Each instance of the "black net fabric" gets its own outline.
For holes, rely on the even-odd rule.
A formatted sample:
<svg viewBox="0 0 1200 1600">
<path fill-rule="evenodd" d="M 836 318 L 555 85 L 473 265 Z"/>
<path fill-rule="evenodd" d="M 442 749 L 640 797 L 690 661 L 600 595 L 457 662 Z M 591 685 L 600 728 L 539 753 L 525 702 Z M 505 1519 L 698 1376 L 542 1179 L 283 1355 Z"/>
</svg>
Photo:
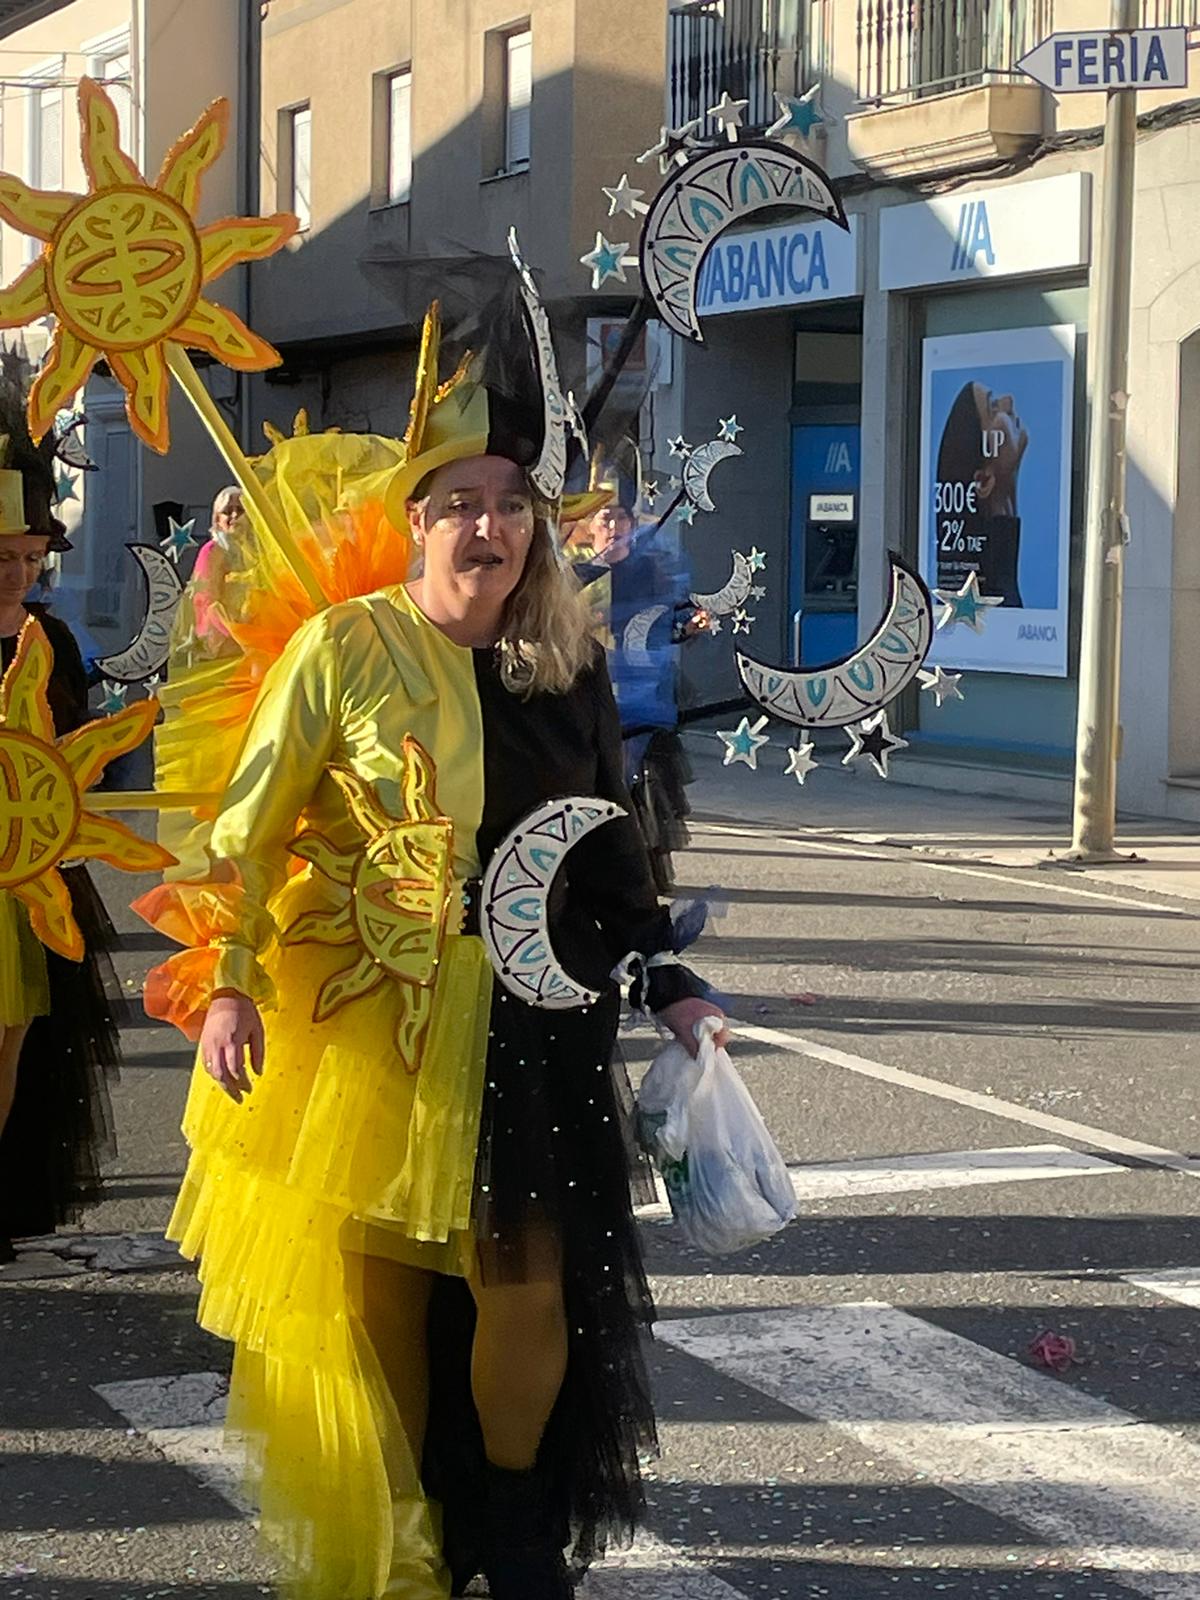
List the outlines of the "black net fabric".
<svg viewBox="0 0 1200 1600">
<path fill-rule="evenodd" d="M 550 1233 L 562 1251 L 569 1344 L 567 1376 L 542 1442 L 538 1468 L 562 1535 L 582 1569 L 611 1539 L 629 1536 L 643 1508 L 638 1456 L 655 1448 L 655 1430 L 642 1349 L 653 1308 L 640 1257 L 632 1206 L 654 1191 L 633 1137 L 630 1083 L 615 1046 L 621 1000 L 610 971 L 631 950 L 648 955 L 669 947 L 670 918 L 658 900 L 639 829 L 629 814 L 579 842 L 560 870 L 550 902 L 552 945 L 571 975 L 599 992 L 601 998 L 585 1009 L 554 1012 L 532 1008 L 497 985 L 493 1000 L 476 1183 L 475 1216 L 483 1279 L 521 1281 L 529 1271 L 528 1244 Z M 507 832 L 547 797 L 597 796 L 631 808 L 623 780 L 620 727 L 601 651 L 568 693 L 517 698 L 503 687 L 492 652 L 476 652 L 476 675 L 485 732 L 485 805 L 477 844 L 483 866 Z M 478 1569 L 482 1537 L 484 1450 L 469 1383 L 474 1307 L 467 1285 L 446 1277 L 435 1282 L 431 1315 L 431 1412 L 425 1456 L 426 1487 L 443 1506 L 446 1552 L 460 1588 Z M 684 967 L 657 968 L 665 987 L 656 1004 L 701 990 Z"/>
<path fill-rule="evenodd" d="M 113 926 L 85 867 L 79 865 L 61 869 L 88 952 L 82 962 L 71 962 L 47 950 L 51 1014 L 33 1021 L 21 1050 L 14 1106 L 0 1139 L 0 1239 L 45 1235 L 77 1217 L 101 1195 L 101 1165 L 116 1153 L 109 1088 L 119 1062 L 118 1030 L 109 996 L 114 980 L 110 956 L 115 940 Z"/>
<path fill-rule="evenodd" d="M 673 894 L 675 886 L 673 856 L 687 847 L 690 838 L 686 822 L 691 810 L 686 791 L 694 775 L 679 735 L 672 730 L 659 730 L 626 740 L 627 756 L 631 758 L 630 793 L 636 820 L 646 846 L 657 891 L 663 895 Z"/>
</svg>

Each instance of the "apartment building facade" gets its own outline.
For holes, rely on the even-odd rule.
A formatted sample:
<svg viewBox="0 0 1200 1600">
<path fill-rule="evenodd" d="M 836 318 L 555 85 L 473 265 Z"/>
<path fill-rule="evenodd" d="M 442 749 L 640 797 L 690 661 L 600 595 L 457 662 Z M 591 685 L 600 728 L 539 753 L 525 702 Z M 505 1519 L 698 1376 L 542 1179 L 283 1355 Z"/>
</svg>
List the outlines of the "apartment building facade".
<svg viewBox="0 0 1200 1600">
<path fill-rule="evenodd" d="M 251 141 L 238 120 L 246 105 L 244 89 L 253 60 L 252 6 L 244 0 L 204 0 L 203 5 L 162 4 L 160 0 L 11 0 L 0 8 L 0 170 L 14 172 L 36 187 L 85 192 L 76 101 L 78 81 L 84 74 L 105 82 L 119 112 L 123 144 L 153 177 L 168 149 L 210 101 L 224 94 L 235 104 L 229 148 L 204 181 L 200 222 L 247 208 L 251 184 L 243 156 Z M 211 498 L 229 474 L 182 396 L 171 399 L 172 448 L 168 457 L 155 456 L 135 441 L 125 419 L 123 394 L 101 369 L 89 382 L 81 399 L 88 418 L 82 441 L 98 472 L 63 472 L 61 512 L 75 542 L 57 579 L 58 609 L 102 650 L 126 642 L 144 604 L 141 577 L 125 549 L 127 541 L 151 542 L 166 532 L 166 518 L 195 516 L 204 530 Z M 11 226 L 0 229 L 0 265 L 5 283 L 13 281 L 30 259 L 36 244 Z M 241 381 L 224 369 L 207 367 L 208 382 L 231 423 L 240 424 Z M 248 279 L 243 269 L 213 285 L 213 296 L 244 311 Z M 46 350 L 49 322 L 18 337 L 35 362 Z"/>
</svg>

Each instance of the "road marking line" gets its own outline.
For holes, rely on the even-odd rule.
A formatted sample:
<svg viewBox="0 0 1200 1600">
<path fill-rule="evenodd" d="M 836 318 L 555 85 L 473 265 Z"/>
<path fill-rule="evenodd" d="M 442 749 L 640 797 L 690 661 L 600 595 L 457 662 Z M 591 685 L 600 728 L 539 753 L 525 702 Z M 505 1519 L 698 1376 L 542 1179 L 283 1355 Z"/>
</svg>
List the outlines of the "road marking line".
<svg viewBox="0 0 1200 1600">
<path fill-rule="evenodd" d="M 223 1429 L 229 1382 L 220 1374 L 205 1372 L 108 1383 L 95 1386 L 94 1392 L 173 1464 L 183 1468 L 228 1502 L 241 1515 L 254 1518 L 254 1510 L 243 1493 L 244 1458 L 228 1442 Z M 629 1551 L 615 1552 L 590 1574 L 580 1593 L 580 1600 L 747 1600 L 743 1594 L 666 1543 L 642 1531 Z"/>
<path fill-rule="evenodd" d="M 854 1197 L 931 1191 L 992 1184 L 1127 1173 L 1130 1168 L 1059 1145 L 1047 1144 L 949 1152 L 934 1152 L 791 1167 L 790 1176 L 797 1201 L 808 1205 Z M 640 1220 L 657 1221 L 671 1217 L 661 1180 L 656 1183 L 660 1198 L 657 1202 L 636 1208 Z"/>
<path fill-rule="evenodd" d="M 903 854 L 860 846 L 848 841 L 825 842 L 803 836 L 789 837 L 766 831 L 749 830 L 735 825 L 697 822 L 693 831 L 694 838 L 705 832 L 769 841 L 774 845 L 784 845 L 801 852 L 806 850 L 822 853 L 853 856 L 864 859 L 925 866 L 934 869 L 1005 884 L 1011 889 L 1024 887 L 1191 919 L 1200 913 L 1187 907 L 1086 889 L 1075 885 L 1036 879 L 1025 875 L 1030 869 L 1013 868 L 1008 873 L 969 866 L 931 856 L 911 852 Z"/>
<path fill-rule="evenodd" d="M 1122 1280 L 1132 1286 L 1192 1307 L 1200 1307 L 1200 1268 L 1187 1267 L 1122 1275 Z"/>
<path fill-rule="evenodd" d="M 1018 1122 L 1072 1141 L 1192 1177 L 1200 1176 L 1200 1159 L 1051 1114 L 866 1058 L 779 1030 L 739 1022 L 735 1024 L 736 1037 L 770 1045 L 878 1081 L 958 1104 L 1002 1119 Z"/>
<path fill-rule="evenodd" d="M 1078 1552 L 1080 1565 L 1116 1572 L 1125 1585 L 1156 1600 L 1195 1600 L 1200 1582 L 1200 1551 L 1196 1547 L 1200 1448 L 1170 1432 L 964 1338 L 885 1304 L 870 1303 L 659 1321 L 657 1338 L 820 1423 L 828 1424 L 977 1506 Z"/>
</svg>

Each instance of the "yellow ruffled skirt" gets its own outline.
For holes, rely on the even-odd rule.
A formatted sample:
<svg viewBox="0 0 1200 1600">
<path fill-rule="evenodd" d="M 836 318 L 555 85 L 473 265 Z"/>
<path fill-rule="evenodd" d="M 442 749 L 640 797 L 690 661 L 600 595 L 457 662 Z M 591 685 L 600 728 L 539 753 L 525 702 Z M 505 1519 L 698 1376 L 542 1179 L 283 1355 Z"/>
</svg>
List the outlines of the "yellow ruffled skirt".
<svg viewBox="0 0 1200 1600">
<path fill-rule="evenodd" d="M 0 890 L 0 1026 L 7 1027 L 26 1024 L 37 1016 L 47 1015 L 50 1009 L 47 971 L 44 949 L 31 929 L 26 910 L 10 892 Z"/>
<path fill-rule="evenodd" d="M 310 1019 L 313 1000 L 326 978 L 346 964 L 346 950 L 307 944 L 276 951 L 264 962 L 277 988 L 278 1008 L 265 1015 L 266 1067 L 248 1099 L 236 1106 L 197 1065 L 183 1124 L 193 1155 L 168 1231 L 187 1257 L 200 1257 L 201 1326 L 236 1343 L 228 1424 L 245 1445 L 265 1536 L 280 1550 L 306 1600 L 440 1600 L 449 1593 L 435 1514 L 423 1498 L 419 1468 L 356 1310 L 345 1250 L 374 1252 L 442 1272 L 464 1272 L 470 1251 L 472 1188 L 486 1051 L 491 974 L 479 939 L 452 935 L 445 942 L 420 1072 L 407 1074 L 391 1046 L 404 987 L 390 982 L 317 1025 Z M 313 892 L 304 879 L 294 881 L 277 910 L 285 926 Z"/>
</svg>

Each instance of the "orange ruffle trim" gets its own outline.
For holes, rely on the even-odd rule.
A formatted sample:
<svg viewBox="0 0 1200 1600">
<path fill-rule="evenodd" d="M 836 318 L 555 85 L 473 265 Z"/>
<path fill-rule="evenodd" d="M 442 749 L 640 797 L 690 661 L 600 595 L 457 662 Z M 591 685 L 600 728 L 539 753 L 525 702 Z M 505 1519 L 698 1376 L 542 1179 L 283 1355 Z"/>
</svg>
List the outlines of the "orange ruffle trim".
<svg viewBox="0 0 1200 1600">
<path fill-rule="evenodd" d="M 133 903 L 132 909 L 155 929 L 186 948 L 148 972 L 143 989 L 144 1008 L 149 1016 L 172 1023 L 192 1042 L 199 1037 L 214 988 L 214 977 L 223 952 L 223 943 L 230 940 L 258 942 L 253 935 L 271 935 L 270 917 L 250 903 L 240 882 L 179 882 L 157 885 Z M 265 923 L 261 928 L 247 925 Z"/>
</svg>

